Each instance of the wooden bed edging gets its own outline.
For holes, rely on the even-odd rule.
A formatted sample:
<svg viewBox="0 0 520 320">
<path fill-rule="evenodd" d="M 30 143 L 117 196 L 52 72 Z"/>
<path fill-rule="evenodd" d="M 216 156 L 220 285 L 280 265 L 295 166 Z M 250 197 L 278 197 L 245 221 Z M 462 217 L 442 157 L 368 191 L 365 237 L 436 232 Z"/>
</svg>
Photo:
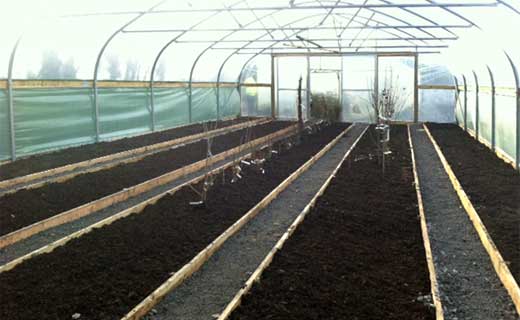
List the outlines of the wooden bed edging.
<svg viewBox="0 0 520 320">
<path fill-rule="evenodd" d="M 336 144 L 354 125 L 351 125 L 341 133 L 321 150 L 288 177 L 265 197 L 237 221 L 200 252 L 190 261 L 128 313 L 122 320 L 132 320 L 139 319 L 149 311 L 171 291 L 177 287 L 186 279 L 199 270 L 202 266 L 224 243 L 228 239 L 232 236 L 251 220 L 268 205 L 297 178 L 318 160 Z"/>
<path fill-rule="evenodd" d="M 21 263 L 38 255 L 51 252 L 56 248 L 64 245 L 71 240 L 79 237 L 90 232 L 95 229 L 108 225 L 118 220 L 133 214 L 141 213 L 148 205 L 155 204 L 160 199 L 168 194 L 172 194 L 176 192 L 187 185 L 194 184 L 204 179 L 208 173 L 203 173 L 198 176 L 167 191 L 161 193 L 140 203 L 88 226 L 60 239 L 20 257 L 0 266 L 0 273 L 7 271 L 12 269 Z M 232 165 L 236 160 L 230 160 L 230 161 L 210 171 L 209 174 L 212 175 L 224 170 Z M 251 155 L 251 152 L 238 158 L 240 159 L 244 159 Z"/>
<path fill-rule="evenodd" d="M 412 162 L 413 166 L 414 183 L 417 197 L 422 236 L 430 278 L 432 298 L 435 306 L 436 314 L 436 320 L 444 320 L 444 313 L 440 296 L 436 272 L 433 259 L 433 255 L 431 249 L 431 244 L 429 238 L 428 230 L 420 186 L 420 182 L 418 176 L 414 150 L 410 129 L 410 124 L 407 127 Z"/>
<path fill-rule="evenodd" d="M 276 253 L 281 250 L 284 244 L 295 231 L 297 228 L 303 221 L 308 212 L 314 207 L 319 197 L 323 194 L 338 171 L 351 152 L 355 147 L 361 138 L 363 137 L 369 126 L 367 126 L 353 144 L 349 150 L 345 154 L 336 167 L 318 191 L 293 222 L 282 236 L 246 282 L 244 286 L 240 289 L 231 301 L 222 312 L 219 316 L 217 320 L 226 320 L 231 314 L 240 304 L 242 299 L 250 290 L 255 282 L 259 281 L 261 276 L 264 271 L 271 263 Z"/>
<path fill-rule="evenodd" d="M 498 276 L 512 299 L 518 313 L 520 314 L 520 289 L 517 282 L 512 275 L 507 264 L 504 260 L 482 221 L 467 195 L 455 175 L 437 143 L 425 124 L 423 126 L 433 145 L 454 188 L 465 210 L 473 224 L 485 249 L 491 259 L 494 268 Z"/>
<path fill-rule="evenodd" d="M 59 225 L 73 221 L 90 214 L 148 191 L 156 187 L 163 185 L 188 174 L 195 172 L 206 166 L 211 165 L 248 149 L 265 143 L 274 140 L 278 140 L 290 135 L 297 129 L 297 125 L 291 125 L 291 126 L 268 135 L 249 142 L 245 147 L 241 145 L 206 159 L 201 160 L 139 184 L 110 195 L 56 215 L 17 230 L 0 237 L 0 249 L 38 233 Z"/>
<path fill-rule="evenodd" d="M 271 119 L 257 119 L 234 125 L 196 134 L 178 138 L 121 152 L 79 162 L 19 177 L 13 178 L 8 180 L 0 181 L 0 194 L 7 194 L 22 189 L 36 188 L 52 181 L 63 182 L 85 172 L 74 172 L 76 170 L 91 167 L 98 164 L 102 164 L 99 166 L 91 169 L 86 172 L 94 172 L 113 167 L 122 163 L 128 163 L 137 161 L 144 157 L 150 155 L 145 153 L 178 145 L 192 143 L 198 140 L 208 137 L 213 137 L 230 131 L 234 131 L 252 125 L 260 125 L 272 121 Z M 16 186 L 67 172 L 72 173 L 56 178 L 37 182 L 33 184 L 21 186 L 17 188 Z M 107 163 L 107 165 L 102 165 L 103 163 Z M 114 161 L 120 159 L 122 161 Z"/>
</svg>

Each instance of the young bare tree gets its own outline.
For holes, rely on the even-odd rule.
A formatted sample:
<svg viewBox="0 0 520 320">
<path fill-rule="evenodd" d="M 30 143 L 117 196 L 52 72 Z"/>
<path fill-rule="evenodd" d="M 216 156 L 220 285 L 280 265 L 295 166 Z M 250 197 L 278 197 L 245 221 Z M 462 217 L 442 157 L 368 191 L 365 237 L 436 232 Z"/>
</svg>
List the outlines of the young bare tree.
<svg viewBox="0 0 520 320">
<path fill-rule="evenodd" d="M 375 123 L 390 123 L 393 121 L 397 120 L 405 108 L 410 95 L 400 83 L 400 79 L 398 74 L 394 74 L 393 69 L 389 69 L 385 74 L 383 81 L 379 83 L 378 88 L 376 91 L 375 81 L 371 81 L 370 84 L 371 93 L 369 96 L 369 116 L 371 121 Z"/>
</svg>

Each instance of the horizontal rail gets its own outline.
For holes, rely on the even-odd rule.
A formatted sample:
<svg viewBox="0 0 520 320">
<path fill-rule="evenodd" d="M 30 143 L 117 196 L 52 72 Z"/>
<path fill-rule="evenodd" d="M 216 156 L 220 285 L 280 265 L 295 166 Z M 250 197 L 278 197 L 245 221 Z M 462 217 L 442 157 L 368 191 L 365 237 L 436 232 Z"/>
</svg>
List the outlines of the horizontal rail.
<svg viewBox="0 0 520 320">
<path fill-rule="evenodd" d="M 192 164 L 170 172 L 137 185 L 126 189 L 67 211 L 38 222 L 0 237 L 0 249 L 38 233 L 63 224 L 70 222 L 131 198 L 160 186 L 197 171 L 209 165 L 212 165 L 229 157 L 236 155 L 245 150 L 243 146 L 239 146 L 206 159 L 201 160 Z M 293 125 L 289 127 L 263 137 L 259 138 L 248 143 L 247 147 L 252 148 L 270 141 L 280 139 L 290 135 L 296 131 L 298 125 Z"/>
<path fill-rule="evenodd" d="M 418 89 L 427 90 L 456 90 L 456 86 L 448 85 L 418 85 Z"/>
<path fill-rule="evenodd" d="M 0 181 L 0 195 L 13 192 L 22 189 L 36 188 L 50 182 L 63 182 L 72 178 L 77 175 L 87 172 L 93 172 L 107 169 L 123 163 L 128 163 L 137 161 L 149 155 L 154 151 L 158 151 L 175 146 L 195 142 L 208 137 L 212 137 L 232 131 L 241 129 L 251 125 L 259 125 L 272 121 L 268 119 L 257 119 L 242 123 L 209 131 L 183 137 L 163 142 L 142 147 L 100 157 L 51 169 L 7 180 Z M 60 175 L 54 179 L 51 177 Z M 108 165 L 101 165 L 106 162 Z M 31 185 L 31 181 L 36 182 Z M 88 167 L 92 167 L 89 171 Z M 88 170 L 80 170 L 86 168 Z M 69 174 L 65 173 L 72 172 Z"/>
<path fill-rule="evenodd" d="M 28 89 L 51 88 L 82 88 L 89 89 L 93 87 L 93 80 L 28 80 L 13 80 L 13 89 Z M 106 81 L 97 81 L 97 88 L 150 88 L 150 81 Z M 156 88 L 189 88 L 189 82 L 175 81 L 155 81 L 153 85 Z M 215 88 L 218 84 L 215 82 L 193 82 L 191 87 L 198 88 Z M 220 82 L 218 87 L 237 87 L 238 83 L 234 82 Z M 7 89 L 7 80 L 0 80 L 0 89 Z"/>
<path fill-rule="evenodd" d="M 303 221 L 305 217 L 315 205 L 319 197 L 323 194 L 330 183 L 335 176 L 345 160 L 350 154 L 364 134 L 368 128 L 368 125 L 356 140 L 327 179 L 303 210 L 296 218 L 287 230 L 282 236 L 246 282 L 219 316 L 217 320 L 226 320 L 231 314 L 240 304 L 243 296 L 249 292 L 255 282 L 259 281 L 262 273 L 271 263 L 276 253 L 281 250 L 284 244 L 295 231 L 297 228 Z"/>
<path fill-rule="evenodd" d="M 284 190 L 305 171 L 317 161 L 337 143 L 352 127 L 352 125 L 340 134 L 320 151 L 294 172 L 273 190 L 256 205 L 218 237 L 202 251 L 147 297 L 127 314 L 122 320 L 135 320 L 145 315 L 150 310 L 171 291 L 177 287 L 199 269 L 224 243 L 228 239 L 237 232 L 268 205 Z"/>
<path fill-rule="evenodd" d="M 520 288 L 510 271 L 507 263 L 503 258 L 478 214 L 461 185 L 439 146 L 427 127 L 425 124 L 423 126 L 438 155 L 449 178 L 465 210 L 473 224 L 481 241 L 491 260 L 496 273 L 512 299 L 518 313 L 520 314 Z"/>
</svg>

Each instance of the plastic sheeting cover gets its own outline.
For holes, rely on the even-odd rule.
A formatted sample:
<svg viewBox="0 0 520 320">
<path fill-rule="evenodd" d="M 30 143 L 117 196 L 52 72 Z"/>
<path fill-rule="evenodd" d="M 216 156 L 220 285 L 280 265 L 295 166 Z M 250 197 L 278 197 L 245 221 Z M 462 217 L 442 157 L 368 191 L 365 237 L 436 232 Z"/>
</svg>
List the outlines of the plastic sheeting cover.
<svg viewBox="0 0 520 320">
<path fill-rule="evenodd" d="M 8 108 L 8 103 L 7 94 L 5 90 L 0 90 L 0 160 L 2 160 L 10 158 L 10 133 L 9 129 Z"/>
<path fill-rule="evenodd" d="M 32 89 L 14 90 L 15 127 L 16 153 L 20 156 L 76 145 L 94 142 L 95 132 L 93 120 L 93 110 L 91 98 L 91 88 L 83 89 Z"/>
<path fill-rule="evenodd" d="M 101 139 L 109 139 L 120 136 L 134 135 L 151 130 L 151 117 L 149 107 L 149 93 L 147 88 L 100 88 L 98 92 L 99 96 L 99 111 L 100 133 Z"/>
</svg>

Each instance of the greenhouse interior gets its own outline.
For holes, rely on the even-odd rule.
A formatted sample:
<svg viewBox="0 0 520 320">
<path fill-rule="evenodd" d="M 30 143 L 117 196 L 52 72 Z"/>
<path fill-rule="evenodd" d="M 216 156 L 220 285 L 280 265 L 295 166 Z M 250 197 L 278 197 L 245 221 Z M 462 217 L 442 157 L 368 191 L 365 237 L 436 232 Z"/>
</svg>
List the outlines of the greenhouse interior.
<svg viewBox="0 0 520 320">
<path fill-rule="evenodd" d="M 10 0 L 0 13 L 0 168 L 0 319 L 219 319 L 353 319 L 520 320 L 520 2 L 516 0 L 118 0 L 65 1 Z"/>
</svg>

